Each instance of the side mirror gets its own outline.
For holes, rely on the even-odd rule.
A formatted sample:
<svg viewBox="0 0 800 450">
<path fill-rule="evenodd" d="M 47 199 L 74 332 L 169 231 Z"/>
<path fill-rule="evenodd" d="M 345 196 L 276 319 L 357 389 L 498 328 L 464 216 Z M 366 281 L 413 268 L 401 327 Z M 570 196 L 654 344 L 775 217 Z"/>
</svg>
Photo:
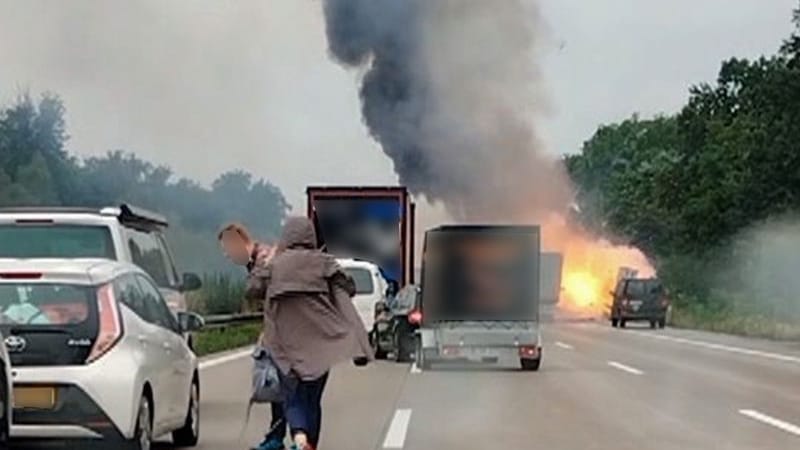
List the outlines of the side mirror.
<svg viewBox="0 0 800 450">
<path fill-rule="evenodd" d="M 194 273 L 184 273 L 182 278 L 181 291 L 191 291 L 200 289 L 202 285 L 202 281 L 198 275 Z"/>
<path fill-rule="evenodd" d="M 178 322 L 182 332 L 191 332 L 196 331 L 202 329 L 205 325 L 205 320 L 199 315 L 195 313 L 191 312 L 184 312 L 182 311 L 177 313 Z"/>
</svg>

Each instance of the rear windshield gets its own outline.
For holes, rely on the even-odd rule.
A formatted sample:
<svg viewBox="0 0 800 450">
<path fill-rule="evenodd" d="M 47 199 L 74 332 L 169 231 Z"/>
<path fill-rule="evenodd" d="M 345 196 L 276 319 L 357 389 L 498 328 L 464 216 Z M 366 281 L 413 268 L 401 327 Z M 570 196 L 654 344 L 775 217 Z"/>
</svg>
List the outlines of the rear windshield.
<svg viewBox="0 0 800 450">
<path fill-rule="evenodd" d="M 660 282 L 653 280 L 629 280 L 627 287 L 627 295 L 634 297 L 641 297 L 661 294 L 663 289 Z"/>
<path fill-rule="evenodd" d="M 372 294 L 374 291 L 374 285 L 372 276 L 369 270 L 358 268 L 348 268 L 344 271 L 353 278 L 356 286 L 356 294 Z"/>
<path fill-rule="evenodd" d="M 51 224 L 53 225 L 0 225 L 0 257 L 11 258 L 93 258 L 97 257 L 101 258 L 116 259 L 113 243 L 109 228 L 104 226 L 68 225 Z"/>
<path fill-rule="evenodd" d="M 21 325 L 58 326 L 82 324 L 88 319 L 91 305 L 95 299 L 95 290 L 91 287 L 62 284 L 27 284 L 23 283 L 7 284 L 0 284 L 0 325 Z"/>
</svg>

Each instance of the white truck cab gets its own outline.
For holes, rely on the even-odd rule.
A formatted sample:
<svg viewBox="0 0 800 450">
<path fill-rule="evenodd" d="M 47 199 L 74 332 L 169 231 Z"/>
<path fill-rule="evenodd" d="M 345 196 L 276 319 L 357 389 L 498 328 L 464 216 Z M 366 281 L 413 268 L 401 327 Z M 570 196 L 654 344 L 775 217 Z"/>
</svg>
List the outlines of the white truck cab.
<svg viewBox="0 0 800 450">
<path fill-rule="evenodd" d="M 353 299 L 356 309 L 368 332 L 372 332 L 375 320 L 375 307 L 377 303 L 385 299 L 388 283 L 382 275 L 378 266 L 371 262 L 354 259 L 337 259 L 337 261 L 348 274 L 354 279 L 356 286 L 356 293 Z"/>
</svg>

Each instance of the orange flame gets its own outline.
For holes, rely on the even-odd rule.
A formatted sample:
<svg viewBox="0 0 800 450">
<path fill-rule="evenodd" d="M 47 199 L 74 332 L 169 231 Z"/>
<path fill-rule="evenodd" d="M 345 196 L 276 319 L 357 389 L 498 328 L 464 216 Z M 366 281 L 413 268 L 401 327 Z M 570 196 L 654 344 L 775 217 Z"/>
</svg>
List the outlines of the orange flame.
<svg viewBox="0 0 800 450">
<path fill-rule="evenodd" d="M 561 252 L 565 258 L 562 270 L 562 290 L 559 304 L 561 308 L 575 312 L 601 314 L 607 312 L 611 299 L 611 292 L 615 287 L 620 267 L 625 267 L 637 270 L 638 276 L 647 277 L 655 275 L 655 271 L 642 252 L 635 248 L 624 246 L 616 246 L 605 240 L 595 238 L 567 223 L 561 218 L 555 218 L 546 222 L 543 228 L 543 238 L 545 250 Z"/>
</svg>

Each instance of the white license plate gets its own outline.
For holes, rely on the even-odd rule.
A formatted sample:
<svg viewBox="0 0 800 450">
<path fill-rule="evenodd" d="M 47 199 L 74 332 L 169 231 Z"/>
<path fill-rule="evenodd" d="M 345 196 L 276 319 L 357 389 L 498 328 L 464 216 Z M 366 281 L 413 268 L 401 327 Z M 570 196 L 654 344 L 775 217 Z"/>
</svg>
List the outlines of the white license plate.
<svg viewBox="0 0 800 450">
<path fill-rule="evenodd" d="M 631 301 L 631 306 L 634 311 L 638 311 L 642 305 L 642 302 L 640 301 L 633 301 L 632 303 Z"/>
</svg>

